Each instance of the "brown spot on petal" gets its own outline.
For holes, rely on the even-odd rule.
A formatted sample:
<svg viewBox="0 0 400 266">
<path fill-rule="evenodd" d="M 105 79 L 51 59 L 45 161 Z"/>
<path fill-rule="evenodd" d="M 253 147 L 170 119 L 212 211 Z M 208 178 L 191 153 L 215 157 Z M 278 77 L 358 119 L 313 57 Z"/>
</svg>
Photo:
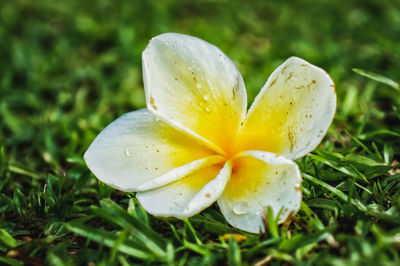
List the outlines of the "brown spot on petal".
<svg viewBox="0 0 400 266">
<path fill-rule="evenodd" d="M 233 99 L 234 100 L 235 100 L 237 92 L 238 92 L 239 88 L 239 78 L 237 75 L 236 80 L 236 82 L 232 89 Z"/>
<path fill-rule="evenodd" d="M 289 227 L 293 219 L 293 217 L 295 213 L 294 211 L 291 211 L 283 223 L 283 224 L 285 227 Z"/>
<path fill-rule="evenodd" d="M 210 198 L 211 196 L 208 192 L 207 194 L 206 192 L 205 197 Z"/>
<path fill-rule="evenodd" d="M 293 152 L 294 144 L 294 134 L 291 128 L 292 127 L 289 127 L 288 132 L 288 137 L 290 144 L 290 152 Z"/>
<path fill-rule="evenodd" d="M 271 87 L 277 82 L 277 78 L 273 80 L 269 86 L 270 87 Z"/>
<path fill-rule="evenodd" d="M 265 229 L 269 228 L 268 227 L 267 215 L 265 211 L 263 211 L 261 215 L 262 221 L 263 224 Z M 262 232 L 261 228 L 260 227 L 260 232 Z"/>
<path fill-rule="evenodd" d="M 294 75 L 294 73 L 292 72 L 290 72 L 288 77 L 286 78 L 286 82 L 287 81 L 293 77 Z"/>
<path fill-rule="evenodd" d="M 157 106 L 155 104 L 154 99 L 151 95 L 150 97 L 150 101 L 149 102 L 151 106 L 152 106 L 154 110 L 157 110 Z"/>
<path fill-rule="evenodd" d="M 336 95 L 336 86 L 337 85 L 333 84 L 329 86 L 331 87 L 335 90 L 334 91 Z"/>
</svg>

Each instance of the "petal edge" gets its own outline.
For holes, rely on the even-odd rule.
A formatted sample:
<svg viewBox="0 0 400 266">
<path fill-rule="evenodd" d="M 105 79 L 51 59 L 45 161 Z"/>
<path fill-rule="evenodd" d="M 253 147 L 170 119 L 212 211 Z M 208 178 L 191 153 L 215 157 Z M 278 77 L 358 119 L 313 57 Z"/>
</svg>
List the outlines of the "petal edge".
<svg viewBox="0 0 400 266">
<path fill-rule="evenodd" d="M 234 170 L 224 192 L 218 200 L 218 204 L 222 212 L 228 223 L 237 228 L 252 233 L 259 233 L 265 231 L 263 220 L 263 216 L 267 206 L 271 206 L 275 217 L 282 208 L 282 212 L 279 217 L 279 222 L 282 223 L 289 217 L 298 211 L 300 207 L 301 197 L 301 176 L 297 164 L 281 156 L 266 152 L 258 151 L 247 151 L 240 154 L 235 160 Z"/>
<path fill-rule="evenodd" d="M 252 105 L 248 113 L 243 127 L 241 131 L 240 145 L 242 150 L 262 150 L 276 153 L 291 159 L 299 158 L 316 148 L 322 140 L 334 117 L 336 106 L 336 95 L 334 83 L 325 71 L 297 57 L 291 57 L 276 69 L 270 76 Z"/>
</svg>

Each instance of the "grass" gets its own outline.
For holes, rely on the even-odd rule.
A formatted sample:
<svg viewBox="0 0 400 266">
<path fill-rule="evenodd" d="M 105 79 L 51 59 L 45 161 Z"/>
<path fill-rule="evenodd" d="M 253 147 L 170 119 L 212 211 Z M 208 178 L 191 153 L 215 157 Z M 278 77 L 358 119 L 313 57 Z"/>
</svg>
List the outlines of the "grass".
<svg viewBox="0 0 400 266">
<path fill-rule="evenodd" d="M 400 2 L 387 0 L 317 1 L 188 1 L 84 1 L 17 0 L 0 2 L 0 265 L 120 265 L 145 264 L 202 265 L 218 264 L 239 265 L 400 265 L 400 173 L 398 164 L 400 154 Z M 99 183 L 83 163 L 82 155 L 95 136 L 108 124 L 122 114 L 145 106 L 141 73 L 141 53 L 150 38 L 167 31 L 180 32 L 200 37 L 218 46 L 234 60 L 244 77 L 251 103 L 272 70 L 291 55 L 299 56 L 325 69 L 336 82 L 338 97 L 337 114 L 328 134 L 317 150 L 297 162 L 303 174 L 303 202 L 292 223 L 278 226 L 272 217 L 267 217 L 268 232 L 261 235 L 254 235 L 235 230 L 227 224 L 216 205 L 185 221 L 151 217 L 138 204 L 133 193 L 122 193 Z"/>
</svg>

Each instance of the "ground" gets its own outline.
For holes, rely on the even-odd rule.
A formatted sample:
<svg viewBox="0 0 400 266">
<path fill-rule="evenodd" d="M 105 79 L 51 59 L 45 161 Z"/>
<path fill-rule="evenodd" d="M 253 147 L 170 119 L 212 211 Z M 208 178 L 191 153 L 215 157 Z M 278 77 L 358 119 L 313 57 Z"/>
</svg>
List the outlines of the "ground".
<svg viewBox="0 0 400 266">
<path fill-rule="evenodd" d="M 151 264 L 201 265 L 265 265 L 400 265 L 400 88 L 398 84 L 400 80 L 400 2 L 389 0 L 314 1 L 310 0 L 254 1 L 225 0 L 93 1 L 14 0 L 0 2 L 0 263 L 7 265 L 112 265 Z M 179 32 L 196 36 L 218 46 L 236 63 L 244 78 L 251 103 L 271 72 L 288 57 L 295 55 L 325 69 L 337 84 L 338 106 L 334 121 L 320 146 L 312 153 L 297 161 L 303 176 L 303 204 L 291 222 L 278 226 L 270 216 L 266 217 L 267 233 L 259 235 L 248 234 L 229 227 L 216 205 L 185 221 L 153 217 L 145 213 L 138 204 L 134 194 L 116 191 L 97 181 L 85 165 L 82 157 L 89 144 L 104 127 L 122 114 L 145 106 L 141 68 L 141 53 L 151 38 L 163 32 Z"/>
</svg>

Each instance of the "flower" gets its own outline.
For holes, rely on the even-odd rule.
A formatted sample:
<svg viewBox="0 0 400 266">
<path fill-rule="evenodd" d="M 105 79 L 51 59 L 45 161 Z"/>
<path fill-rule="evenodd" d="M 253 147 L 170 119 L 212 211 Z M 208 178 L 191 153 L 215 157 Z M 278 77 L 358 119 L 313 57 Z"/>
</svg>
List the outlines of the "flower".
<svg viewBox="0 0 400 266">
<path fill-rule="evenodd" d="M 323 138 L 334 116 L 336 105 L 335 87 L 327 72 L 297 57 L 291 57 L 274 71 L 247 113 L 247 97 L 243 79 L 232 61 L 218 48 L 198 38 L 175 33 L 166 33 L 153 38 L 143 53 L 143 74 L 147 108 L 125 114 L 106 127 L 96 138 L 86 152 L 84 158 L 89 168 L 99 180 L 119 190 L 130 192 L 137 192 L 136 197 L 143 208 L 152 215 L 185 218 L 195 215 L 217 201 L 223 215 L 231 225 L 245 231 L 257 233 L 265 230 L 262 217 L 267 206 L 271 206 L 275 217 L 280 213 L 279 222 L 283 222 L 299 210 L 301 201 L 301 176 L 297 165 L 293 160 L 301 157 L 314 149 Z"/>
</svg>

